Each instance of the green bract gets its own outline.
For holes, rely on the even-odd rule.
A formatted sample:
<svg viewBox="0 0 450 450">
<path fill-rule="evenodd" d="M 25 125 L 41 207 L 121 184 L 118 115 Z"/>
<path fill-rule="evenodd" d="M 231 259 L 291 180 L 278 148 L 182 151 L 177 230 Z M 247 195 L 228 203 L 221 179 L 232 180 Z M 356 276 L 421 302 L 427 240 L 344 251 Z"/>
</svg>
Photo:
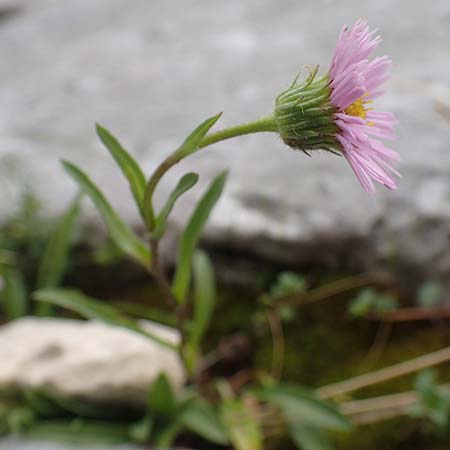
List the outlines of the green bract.
<svg viewBox="0 0 450 450">
<path fill-rule="evenodd" d="M 291 86 L 277 97 L 275 104 L 275 119 L 280 135 L 285 143 L 291 147 L 305 151 L 320 149 L 339 152 L 341 147 L 335 136 L 338 130 L 333 118 L 335 109 L 330 102 L 330 91 L 328 75 L 317 78 L 318 66 L 310 74 L 308 78 L 300 83 L 295 79 Z"/>
</svg>

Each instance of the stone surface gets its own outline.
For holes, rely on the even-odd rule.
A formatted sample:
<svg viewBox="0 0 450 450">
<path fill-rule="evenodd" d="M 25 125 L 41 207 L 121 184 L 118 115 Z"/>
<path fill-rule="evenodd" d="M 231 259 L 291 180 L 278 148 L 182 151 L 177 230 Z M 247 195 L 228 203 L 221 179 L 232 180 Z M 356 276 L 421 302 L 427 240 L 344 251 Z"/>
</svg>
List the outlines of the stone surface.
<svg viewBox="0 0 450 450">
<path fill-rule="evenodd" d="M 38 442 L 12 438 L 6 438 L 4 439 L 0 439 L 0 450 L 113 450 L 140 450 L 140 447 L 130 446 L 115 446 L 111 447 L 101 446 L 84 446 L 67 444 L 50 442 Z"/>
<path fill-rule="evenodd" d="M 12 212 L 26 184 L 41 198 L 49 214 L 60 212 L 76 189 L 57 162 L 62 157 L 83 165 L 132 224 L 138 219 L 125 183 L 94 135 L 93 124 L 97 121 L 112 129 L 149 172 L 199 121 L 223 109 L 222 127 L 270 113 L 276 94 L 287 85 L 302 66 L 320 63 L 326 69 L 341 25 L 362 16 L 381 29 L 384 39 L 379 52 L 390 54 L 394 61 L 393 79 L 380 105 L 395 111 L 400 121 L 396 146 L 401 154 L 403 178 L 396 193 L 381 190 L 374 198 L 365 195 L 344 160 L 321 152 L 310 159 L 283 146 L 275 136 L 252 136 L 221 144 L 180 164 L 164 182 L 158 192 L 160 202 L 182 173 L 191 169 L 201 173 L 202 186 L 221 169 L 231 169 L 226 191 L 207 229 L 207 237 L 216 243 L 289 262 L 316 262 L 357 267 L 374 267 L 387 263 L 410 269 L 420 267 L 429 274 L 450 275 L 450 254 L 448 247 L 450 228 L 450 62 L 447 45 L 450 40 L 450 3 L 446 0 L 435 0 L 433 6 L 420 0 L 381 0 L 373 2 L 319 0 L 312 2 L 257 0 L 196 0 L 134 0 L 80 0 L 69 2 L 50 0 L 18 1 L 19 13 L 5 17 L 0 24 L 0 51 L 5 62 L 0 71 L 0 215 L 2 219 Z M 189 206 L 175 209 L 176 224 L 179 228 Z M 92 208 L 85 213 L 98 220 Z M 190 206 L 195 197 L 187 196 Z"/>
<path fill-rule="evenodd" d="M 176 353 L 137 334 L 130 331 L 98 322 L 57 319 L 25 318 L 0 327 L 0 386 L 39 387 L 64 397 L 87 399 L 100 403 L 139 405 L 146 399 L 145 394 L 152 380 L 162 371 L 167 374 L 175 388 L 180 388 L 185 379 L 183 368 Z M 175 344 L 179 341 L 178 333 L 164 326 L 147 323 L 146 326 L 161 337 Z"/>
</svg>

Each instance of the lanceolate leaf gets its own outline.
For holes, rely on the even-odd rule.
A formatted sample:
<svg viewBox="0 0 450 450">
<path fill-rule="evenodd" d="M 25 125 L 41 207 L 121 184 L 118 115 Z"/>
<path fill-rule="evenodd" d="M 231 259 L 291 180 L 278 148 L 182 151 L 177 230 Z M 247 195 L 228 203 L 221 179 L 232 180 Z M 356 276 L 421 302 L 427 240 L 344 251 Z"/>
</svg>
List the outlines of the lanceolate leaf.
<svg viewBox="0 0 450 450">
<path fill-rule="evenodd" d="M 3 288 L 0 294 L 1 301 L 3 309 L 8 320 L 11 320 L 19 318 L 27 314 L 28 306 L 27 291 L 25 283 L 20 272 L 16 269 L 8 267 L 5 267 L 0 270 L 0 275 L 3 280 Z"/>
<path fill-rule="evenodd" d="M 81 196 L 77 196 L 61 219 L 50 239 L 46 247 L 39 267 L 37 281 L 37 288 L 51 287 L 55 287 L 59 285 L 66 270 L 68 259 L 68 253 L 70 245 L 70 241 L 73 233 L 74 225 L 79 213 L 79 207 Z"/>
<path fill-rule="evenodd" d="M 298 424 L 292 425 L 292 423 L 289 427 L 289 433 L 294 443 L 299 450 L 333 450 L 333 447 L 331 446 L 326 434 L 323 430 L 311 427 L 299 425 Z"/>
<path fill-rule="evenodd" d="M 193 259 L 194 289 L 194 311 L 191 332 L 189 338 L 190 344 L 196 349 L 199 345 L 204 334 L 210 322 L 214 308 L 216 295 L 216 288 L 213 268 L 207 254 L 201 251 L 196 251 Z"/>
<path fill-rule="evenodd" d="M 186 407 L 181 414 L 179 420 L 181 424 L 191 431 L 199 435 L 209 441 L 221 445 L 227 445 L 229 441 L 225 427 L 220 421 L 218 416 L 214 408 L 205 402 L 191 401 Z"/>
<path fill-rule="evenodd" d="M 223 113 L 220 113 L 206 120 L 199 125 L 186 139 L 176 152 L 177 155 L 181 158 L 185 157 L 199 149 L 199 145 L 208 132 L 212 127 L 219 119 Z"/>
<path fill-rule="evenodd" d="M 210 213 L 218 200 L 223 190 L 227 174 L 224 172 L 214 179 L 210 186 L 197 205 L 181 237 L 177 264 L 173 286 L 173 292 L 179 303 L 184 301 L 191 277 L 191 273 L 192 257 L 201 233 Z"/>
<path fill-rule="evenodd" d="M 229 438 L 236 450 L 263 450 L 263 434 L 260 424 L 246 405 L 246 404 L 239 399 L 224 399 L 221 405 L 221 418 L 227 430 Z"/>
<path fill-rule="evenodd" d="M 98 444 L 109 445 L 115 445 L 128 442 L 130 438 L 129 433 L 129 425 L 117 422 L 97 421 L 90 420 L 77 419 L 58 419 L 41 421 L 37 421 L 26 429 L 26 436 L 31 439 L 42 440 L 57 440 L 65 442 L 76 443 L 88 445 Z"/>
<path fill-rule="evenodd" d="M 145 244 L 134 234 L 120 218 L 113 209 L 99 189 L 95 185 L 78 167 L 68 162 L 62 162 L 68 173 L 75 179 L 83 190 L 91 199 L 97 208 L 109 230 L 113 240 L 120 249 L 126 254 L 146 266 L 148 265 L 151 255 Z"/>
<path fill-rule="evenodd" d="M 171 193 L 166 203 L 162 209 L 156 220 L 156 225 L 155 229 L 152 234 L 154 238 L 159 239 L 164 234 L 166 226 L 167 219 L 173 208 L 175 203 L 180 196 L 184 193 L 190 189 L 197 183 L 198 179 L 198 174 L 194 173 L 186 173 L 180 180 L 173 191 Z"/>
<path fill-rule="evenodd" d="M 336 410 L 331 404 L 316 397 L 312 391 L 295 385 L 287 384 L 282 384 L 271 387 L 265 388 L 258 392 L 257 395 L 280 408 L 285 419 L 292 424 L 308 425 L 325 429 L 347 431 L 351 428 L 349 421 Z"/>
<path fill-rule="evenodd" d="M 135 159 L 125 150 L 117 139 L 107 130 L 97 123 L 96 127 L 97 133 L 99 137 L 111 154 L 127 179 L 139 210 L 142 214 L 142 208 L 146 184 L 146 178 Z"/>
<path fill-rule="evenodd" d="M 172 417 L 177 413 L 177 403 L 169 381 L 165 374 L 161 373 L 151 385 L 148 398 L 148 408 L 151 413 L 157 415 L 157 416 Z"/>
<path fill-rule="evenodd" d="M 47 302 L 68 309 L 77 313 L 84 317 L 92 319 L 97 319 L 112 325 L 118 326 L 132 330 L 149 338 L 163 345 L 173 349 L 174 345 L 142 329 L 137 322 L 120 314 L 116 309 L 105 303 L 84 295 L 78 291 L 58 288 L 48 288 L 39 290 L 33 294 L 34 299 L 41 302 Z"/>
</svg>

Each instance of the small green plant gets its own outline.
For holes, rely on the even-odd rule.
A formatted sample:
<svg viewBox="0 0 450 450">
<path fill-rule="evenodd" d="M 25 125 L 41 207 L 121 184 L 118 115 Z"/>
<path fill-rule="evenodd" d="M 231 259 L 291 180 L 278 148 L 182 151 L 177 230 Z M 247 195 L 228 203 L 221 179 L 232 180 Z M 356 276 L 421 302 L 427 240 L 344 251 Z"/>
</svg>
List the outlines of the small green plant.
<svg viewBox="0 0 450 450">
<path fill-rule="evenodd" d="M 391 113 L 373 110 L 369 105 L 388 75 L 389 58 L 381 57 L 369 62 L 367 57 L 379 40 L 362 19 L 342 29 L 329 71 L 320 77 L 316 66 L 301 83 L 298 78 L 276 98 L 273 112 L 261 119 L 213 132 L 221 114 L 214 115 L 201 123 L 149 174 L 145 174 L 136 160 L 106 128 L 97 125 L 96 130 L 99 138 L 117 164 L 128 184 L 145 232 L 143 236 L 138 235 L 116 211 L 101 190 L 81 168 L 65 160 L 63 165 L 82 193 L 92 201 L 109 231 L 112 247 L 97 257 L 106 262 L 120 251 L 144 269 L 157 283 L 168 310 L 153 315 L 161 318 L 165 315 L 179 332 L 180 342 L 176 345 L 145 329 L 141 323 L 112 306 L 75 290 L 61 288 L 60 284 L 66 267 L 70 236 L 79 210 L 79 195 L 68 209 L 47 246 L 40 264 L 33 298 L 38 302 L 37 314 L 46 315 L 56 306 L 71 310 L 86 318 L 96 319 L 131 330 L 178 354 L 188 375 L 188 386 L 176 393 L 165 374 L 160 374 L 149 388 L 144 411 L 140 411 L 133 420 L 120 424 L 105 423 L 105 419 L 117 420 L 114 411 L 59 398 L 47 392 L 28 391 L 3 399 L 6 413 L 1 416 L 1 430 L 31 435 L 62 434 L 73 439 L 77 436 L 94 436 L 111 442 L 130 441 L 168 447 L 183 433 L 193 433 L 209 442 L 242 450 L 262 450 L 285 438 L 301 450 L 329 450 L 332 434 L 350 431 L 355 411 L 366 413 L 367 405 L 344 404 L 342 397 L 358 389 L 450 359 L 449 349 L 430 357 L 424 362 L 420 359 L 312 390 L 297 383 L 288 383 L 283 380 L 284 323 L 294 321 L 297 312 L 295 304 L 286 298 L 298 296 L 304 301 L 317 301 L 328 294 L 323 292 L 308 292 L 305 279 L 293 273 L 282 273 L 267 293 L 261 295 L 256 307 L 263 311 L 273 337 L 273 368 L 232 379 L 212 376 L 203 381 L 205 335 L 211 323 L 216 305 L 216 282 L 213 266 L 207 254 L 197 248 L 201 234 L 225 187 L 228 172 L 218 173 L 210 182 L 190 214 L 180 236 L 173 276 L 169 276 L 162 264 L 160 254 L 161 241 L 166 237 L 170 215 L 182 200 L 184 194 L 196 186 L 200 175 L 188 172 L 172 185 L 172 190 L 160 208 L 156 208 L 155 195 L 161 181 L 176 164 L 218 142 L 243 135 L 262 132 L 277 133 L 288 147 L 307 153 L 321 149 L 344 157 L 367 193 L 375 193 L 375 182 L 391 189 L 396 189 L 395 175 L 400 175 L 389 165 L 399 157 L 394 151 L 384 146 L 378 138 L 391 138 L 396 121 Z M 3 306 L 9 318 L 17 318 L 29 311 L 28 296 L 19 272 L 7 261 L 3 266 Z M 350 313 L 355 316 L 383 315 L 397 308 L 396 298 L 373 290 L 363 290 L 350 305 Z M 437 394 L 441 411 L 433 420 L 442 424 L 449 413 L 447 403 L 431 388 L 422 386 L 427 414 Z M 423 298 L 437 298 L 429 292 Z M 371 399 L 379 406 L 380 399 Z"/>
<path fill-rule="evenodd" d="M 137 163 L 112 134 L 102 127 L 97 125 L 98 135 L 117 163 L 128 181 L 138 210 L 148 231 L 148 243 L 134 233 L 119 216 L 98 188 L 81 169 L 68 162 L 63 163 L 66 169 L 87 196 L 93 201 L 107 226 L 114 246 L 148 271 L 157 282 L 171 312 L 181 337 L 180 344 L 176 346 L 142 328 L 139 322 L 125 315 L 114 307 L 78 292 L 58 287 L 66 262 L 68 240 L 78 209 L 79 197 L 68 210 L 48 245 L 41 263 L 37 280 L 38 289 L 33 296 L 40 306 L 39 313 L 48 314 L 52 305 L 67 308 L 89 318 L 93 318 L 133 330 L 179 354 L 191 381 L 190 387 L 178 395 L 174 393 L 167 378 L 162 374 L 151 387 L 145 415 L 137 422 L 129 425 L 125 434 L 128 438 L 137 442 L 152 442 L 158 446 L 169 446 L 182 430 L 193 432 L 216 444 L 232 445 L 239 450 L 263 449 L 266 430 L 278 422 L 277 434 L 290 433 L 294 442 L 306 450 L 323 438 L 323 432 L 329 430 L 348 430 L 350 426 L 347 420 L 330 404 L 321 400 L 312 392 L 296 386 L 277 384 L 282 368 L 282 361 L 278 361 L 276 369 L 271 373 L 258 375 L 247 387 L 236 388 L 223 379 L 213 380 L 211 386 L 206 387 L 196 381 L 201 373 L 203 338 L 210 324 L 216 301 L 216 284 L 212 265 L 206 253 L 196 248 L 203 228 L 223 190 L 227 176 L 225 172 L 213 179 L 191 214 L 180 238 L 177 261 L 173 278 L 169 279 L 160 262 L 159 245 L 166 232 L 167 221 L 176 203 L 184 193 L 194 187 L 198 179 L 198 174 L 188 173 L 181 177 L 161 209 L 156 212 L 153 206 L 153 195 L 160 180 L 172 165 L 201 148 L 208 132 L 218 119 L 219 114 L 200 124 L 170 156 L 147 179 Z M 295 311 L 292 305 L 278 304 L 278 299 L 304 291 L 306 287 L 304 279 L 293 273 L 282 273 L 266 295 L 261 296 L 261 304 L 275 317 L 276 324 L 294 319 Z M 33 429 L 39 424 L 34 419 L 40 415 L 25 401 L 18 408 L 25 420 L 15 420 L 17 408 L 8 417 L 7 423 L 12 432 L 11 423 L 19 423 L 25 428 Z M 78 419 L 69 426 L 82 429 L 87 425 Z"/>
<path fill-rule="evenodd" d="M 417 295 L 417 302 L 420 307 L 425 308 L 433 308 L 442 305 L 446 298 L 447 292 L 443 285 L 439 282 L 435 280 L 428 280 L 422 284 L 419 288 Z"/>
<path fill-rule="evenodd" d="M 396 298 L 388 294 L 379 292 L 372 288 L 362 289 L 358 294 L 350 303 L 348 308 L 349 314 L 355 317 L 364 317 L 373 314 L 382 315 L 395 310 L 398 308 L 398 303 Z"/>
<path fill-rule="evenodd" d="M 0 252 L 0 305 L 6 320 L 12 320 L 29 314 L 46 315 L 51 314 L 51 306 L 47 304 L 38 304 L 36 308 L 29 300 L 29 292 L 36 288 L 53 287 L 60 286 L 67 268 L 71 241 L 79 212 L 81 195 L 77 197 L 62 216 L 56 225 L 50 237 L 43 231 L 49 226 L 41 221 L 36 215 L 37 202 L 28 195 L 24 199 L 22 208 L 5 229 L 0 237 L 2 248 Z M 25 249 L 29 252 L 26 256 L 37 263 L 37 273 L 28 274 L 22 256 Z"/>
<path fill-rule="evenodd" d="M 427 370 L 422 372 L 418 375 L 415 383 L 415 387 L 419 400 L 413 407 L 411 407 L 409 412 L 412 417 L 426 420 L 428 431 L 432 433 L 436 433 L 440 435 L 447 435 L 449 430 L 450 422 L 450 392 L 448 388 L 437 383 L 437 377 L 435 372 L 431 370 Z"/>
</svg>

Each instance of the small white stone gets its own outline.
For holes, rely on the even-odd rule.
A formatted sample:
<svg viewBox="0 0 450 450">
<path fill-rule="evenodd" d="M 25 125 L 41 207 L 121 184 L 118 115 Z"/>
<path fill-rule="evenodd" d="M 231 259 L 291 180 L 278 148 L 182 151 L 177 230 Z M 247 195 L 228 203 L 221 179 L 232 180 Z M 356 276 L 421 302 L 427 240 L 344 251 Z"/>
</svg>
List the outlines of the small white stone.
<svg viewBox="0 0 450 450">
<path fill-rule="evenodd" d="M 161 371 L 167 375 L 175 389 L 180 389 L 185 380 L 185 374 L 180 360 L 176 352 L 162 346 L 134 332 L 121 328 L 94 321 L 83 321 L 64 319 L 48 319 L 27 317 L 0 327 L 0 386 L 45 388 L 59 395 L 86 399 L 101 403 L 114 403 L 138 405 L 145 401 L 145 395 L 151 383 Z M 147 322 L 145 327 L 160 337 L 166 339 L 175 344 L 179 341 L 179 335 L 177 331 L 161 325 Z"/>
</svg>

